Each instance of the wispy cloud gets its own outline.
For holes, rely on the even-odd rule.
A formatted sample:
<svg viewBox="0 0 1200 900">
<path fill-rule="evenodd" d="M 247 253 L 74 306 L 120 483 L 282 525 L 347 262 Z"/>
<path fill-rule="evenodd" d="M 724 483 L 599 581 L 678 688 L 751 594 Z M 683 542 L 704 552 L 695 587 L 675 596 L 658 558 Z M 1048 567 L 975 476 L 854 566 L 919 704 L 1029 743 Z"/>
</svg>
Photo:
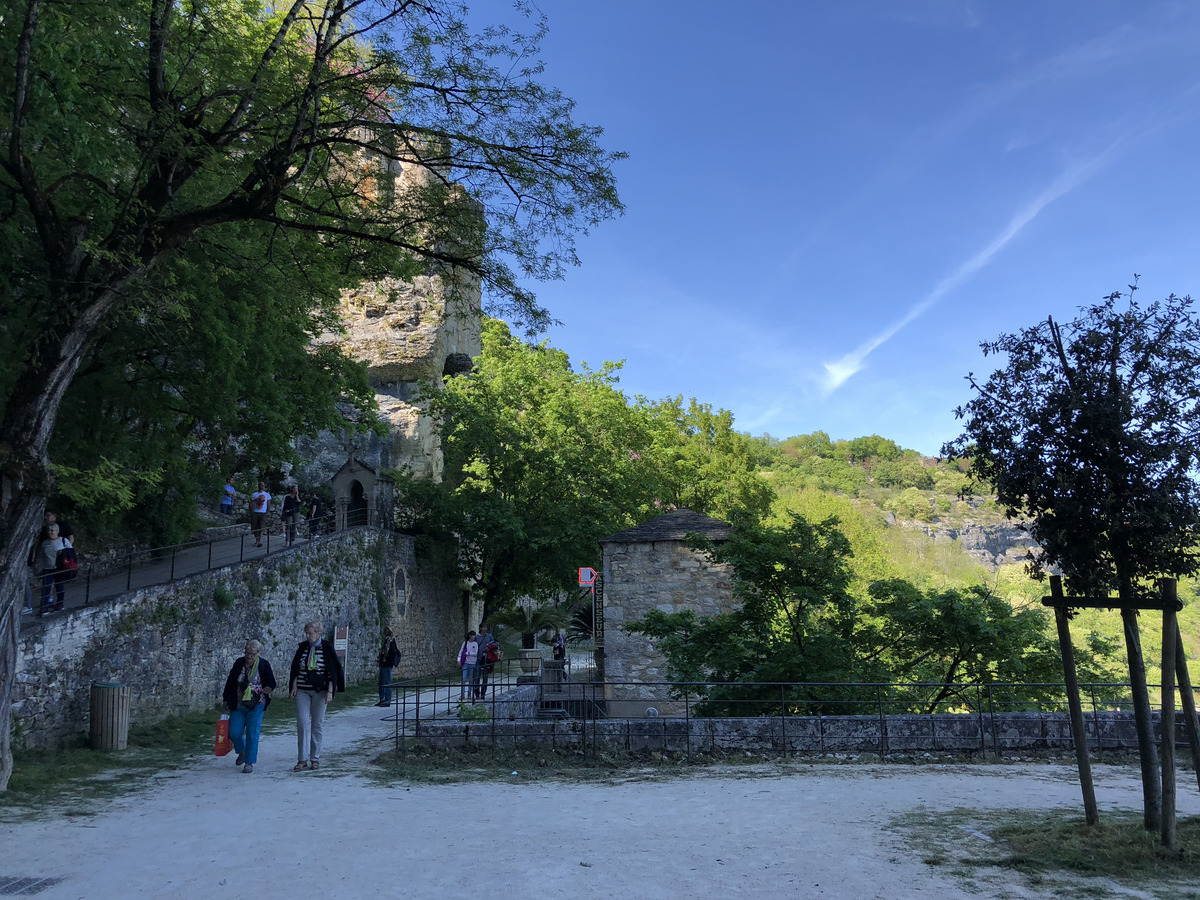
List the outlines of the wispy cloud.
<svg viewBox="0 0 1200 900">
<path fill-rule="evenodd" d="M 909 309 L 905 315 L 853 351 L 834 361 L 824 364 L 823 389 L 827 395 L 841 386 L 844 382 L 862 369 L 868 356 L 948 294 L 968 281 L 983 268 L 1034 219 L 1049 205 L 1078 186 L 1107 163 L 1124 141 L 1119 139 L 1100 154 L 1081 163 L 1071 165 L 1041 193 L 1017 212 L 1002 230 L 981 249 L 949 273 L 923 298 Z"/>
</svg>

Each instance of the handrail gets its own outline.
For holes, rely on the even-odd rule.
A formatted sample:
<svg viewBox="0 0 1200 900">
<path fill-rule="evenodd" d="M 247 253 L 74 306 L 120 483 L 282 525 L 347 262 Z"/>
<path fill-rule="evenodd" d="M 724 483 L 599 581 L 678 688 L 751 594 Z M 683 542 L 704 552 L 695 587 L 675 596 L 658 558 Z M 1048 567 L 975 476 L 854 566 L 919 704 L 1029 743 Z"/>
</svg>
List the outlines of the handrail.
<svg viewBox="0 0 1200 900">
<path fill-rule="evenodd" d="M 260 546 L 246 539 L 253 536 L 247 523 L 233 523 L 228 527 L 240 529 L 236 534 L 133 551 L 114 559 L 115 564 L 81 564 L 72 576 L 66 569 L 32 573 L 29 578 L 23 615 L 31 617 L 47 615 L 67 607 L 88 606 L 97 601 L 114 597 L 132 590 L 136 581 L 139 588 L 163 584 L 203 572 L 282 552 L 301 540 L 307 543 L 338 533 L 343 533 L 365 527 L 380 527 L 378 515 L 375 523 L 367 522 L 348 524 L 340 531 L 335 531 L 337 514 L 332 512 L 313 519 L 303 519 L 295 523 L 276 521 L 262 528 L 264 543 Z M 166 576 L 135 577 L 160 570 Z M 289 541 L 288 527 L 294 530 Z"/>
</svg>

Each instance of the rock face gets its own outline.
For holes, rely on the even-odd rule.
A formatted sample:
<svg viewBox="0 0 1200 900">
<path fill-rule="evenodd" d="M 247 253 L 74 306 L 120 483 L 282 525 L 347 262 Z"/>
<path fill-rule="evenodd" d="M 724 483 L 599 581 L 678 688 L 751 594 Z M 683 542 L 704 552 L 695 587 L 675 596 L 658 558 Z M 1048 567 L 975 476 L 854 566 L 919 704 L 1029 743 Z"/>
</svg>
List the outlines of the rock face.
<svg viewBox="0 0 1200 900">
<path fill-rule="evenodd" d="M 296 446 L 303 459 L 298 478 L 307 485 L 329 482 L 351 456 L 378 476 L 390 469 L 407 468 L 420 476 L 441 479 L 442 457 L 437 436 L 419 398 L 419 383 L 440 387 L 443 377 L 470 371 L 471 360 L 481 353 L 481 291 L 477 280 L 462 278 L 451 284 L 439 276 L 420 276 L 409 282 L 391 278 L 364 284 L 344 295 L 341 303 L 345 334 L 325 336 L 324 340 L 338 344 L 349 356 L 367 364 L 369 384 L 374 388 L 380 419 L 389 426 L 388 436 L 324 432 L 315 439 L 299 438 Z"/>
<path fill-rule="evenodd" d="M 1036 549 L 1037 545 L 1030 535 L 1018 524 L 1009 522 L 984 524 L 968 520 L 958 527 L 920 523 L 906 523 L 902 527 L 918 527 L 935 540 L 956 540 L 970 556 L 992 571 L 1004 565 L 1024 562 L 1030 549 Z"/>
</svg>

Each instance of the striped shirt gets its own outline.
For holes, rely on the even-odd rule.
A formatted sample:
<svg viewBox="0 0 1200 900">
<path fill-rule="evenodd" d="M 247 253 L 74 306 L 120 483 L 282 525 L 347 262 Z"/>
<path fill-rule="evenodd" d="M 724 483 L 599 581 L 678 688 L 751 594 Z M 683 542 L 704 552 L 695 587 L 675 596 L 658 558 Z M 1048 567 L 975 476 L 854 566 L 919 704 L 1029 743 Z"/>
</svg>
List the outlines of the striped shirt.
<svg viewBox="0 0 1200 900">
<path fill-rule="evenodd" d="M 324 655 L 321 651 L 321 643 L 312 644 L 302 658 L 297 679 L 297 686 L 298 690 L 318 691 L 325 690 L 329 680 L 323 677 L 326 673 Z M 311 658 L 314 668 L 308 668 Z"/>
</svg>

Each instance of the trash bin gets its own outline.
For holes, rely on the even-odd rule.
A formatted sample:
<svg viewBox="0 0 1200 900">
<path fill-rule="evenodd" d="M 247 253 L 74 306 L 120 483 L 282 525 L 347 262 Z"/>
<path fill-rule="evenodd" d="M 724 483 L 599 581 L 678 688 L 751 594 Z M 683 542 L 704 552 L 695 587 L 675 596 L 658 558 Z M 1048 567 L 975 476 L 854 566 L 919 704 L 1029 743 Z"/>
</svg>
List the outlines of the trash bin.
<svg viewBox="0 0 1200 900">
<path fill-rule="evenodd" d="M 107 751 L 126 749 L 130 719 L 130 706 L 131 690 L 129 686 L 123 684 L 93 682 L 90 693 L 90 739 L 93 749 Z"/>
</svg>

